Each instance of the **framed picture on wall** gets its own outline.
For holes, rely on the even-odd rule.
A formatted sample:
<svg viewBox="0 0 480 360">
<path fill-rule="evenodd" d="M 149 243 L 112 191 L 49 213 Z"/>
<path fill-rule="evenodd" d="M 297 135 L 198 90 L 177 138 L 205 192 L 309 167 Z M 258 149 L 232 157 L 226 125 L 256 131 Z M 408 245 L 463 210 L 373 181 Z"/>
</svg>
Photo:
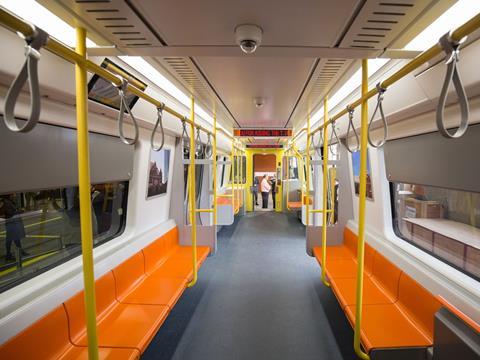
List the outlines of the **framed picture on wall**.
<svg viewBox="0 0 480 360">
<path fill-rule="evenodd" d="M 147 199 L 151 199 L 151 198 L 166 194 L 168 189 L 169 170 L 170 160 L 170 149 L 163 149 L 157 152 L 150 149 L 150 155 L 148 171 L 147 196 Z"/>
<path fill-rule="evenodd" d="M 360 151 L 352 152 L 352 163 L 353 177 L 355 194 L 359 196 L 359 189 L 360 183 L 359 185 L 360 163 Z M 372 181 L 370 161 L 369 155 L 369 151 L 367 151 L 367 167 L 366 196 L 367 198 L 373 200 L 373 192 Z"/>
</svg>

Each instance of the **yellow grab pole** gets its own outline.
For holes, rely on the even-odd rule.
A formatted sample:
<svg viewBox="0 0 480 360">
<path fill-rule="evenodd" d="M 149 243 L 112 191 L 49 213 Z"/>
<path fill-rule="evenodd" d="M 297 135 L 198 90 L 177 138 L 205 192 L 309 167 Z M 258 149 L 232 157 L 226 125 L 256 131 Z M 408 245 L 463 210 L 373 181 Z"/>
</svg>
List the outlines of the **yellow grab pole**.
<svg viewBox="0 0 480 360">
<path fill-rule="evenodd" d="M 214 225 L 217 225 L 217 170 L 218 172 L 217 165 L 217 129 L 216 124 L 217 120 L 216 115 L 216 109 L 214 106 L 213 123 L 213 171 L 213 199 L 214 197 L 213 206 L 213 211 L 214 217 L 213 221 Z"/>
<path fill-rule="evenodd" d="M 362 314 L 363 292 L 364 258 L 365 226 L 366 198 L 367 153 L 368 149 L 368 144 L 367 140 L 368 132 L 368 99 L 364 98 L 361 107 L 361 126 L 360 147 L 359 200 L 358 244 L 357 253 L 356 305 L 356 309 L 354 335 L 354 350 L 361 359 L 368 360 L 371 358 L 361 349 L 361 328 Z M 362 62 L 362 99 L 368 90 L 368 60 L 364 59 Z"/>
<path fill-rule="evenodd" d="M 306 205 L 305 203 L 306 209 L 306 226 L 310 226 L 310 214 L 309 210 L 310 194 L 310 144 L 311 140 L 310 133 L 310 110 L 308 111 L 307 120 L 307 132 L 306 155 Z M 303 202 L 303 197 L 302 200 Z"/>
<path fill-rule="evenodd" d="M 96 360 L 99 358 L 98 353 L 98 344 L 96 319 L 95 289 L 93 255 L 93 245 L 91 189 L 90 176 L 88 126 L 87 89 L 87 72 L 85 66 L 79 63 L 75 64 L 76 96 L 77 138 L 78 171 L 79 181 L 79 192 L 81 236 L 84 287 L 85 309 L 86 322 L 88 346 L 88 356 L 90 360 Z M 76 52 L 82 59 L 86 59 L 86 30 L 83 28 L 76 28 Z"/>
<path fill-rule="evenodd" d="M 194 110 L 195 102 L 192 95 L 191 99 L 190 120 L 191 118 L 190 136 L 190 154 L 189 177 L 189 199 L 191 219 L 192 264 L 193 264 L 193 277 L 191 281 L 187 284 L 187 287 L 191 287 L 195 285 L 197 281 L 197 258 L 196 225 L 196 202 L 195 165 L 195 114 Z"/>
<path fill-rule="evenodd" d="M 290 157 L 291 156 L 287 155 L 287 173 L 286 182 L 287 180 L 286 187 L 286 204 L 287 210 L 290 210 L 289 203 L 289 191 L 290 173 Z"/>
<path fill-rule="evenodd" d="M 235 195 L 236 197 L 235 190 L 235 152 L 234 139 L 232 139 L 231 158 L 231 179 L 232 207 L 232 212 L 235 213 Z"/>
<path fill-rule="evenodd" d="M 327 281 L 326 274 L 326 258 L 327 236 L 327 208 L 328 204 L 327 200 L 328 194 L 327 188 L 328 160 L 329 153 L 328 144 L 328 127 L 324 125 L 323 131 L 323 140 L 324 138 L 323 146 L 323 197 L 322 230 L 322 257 L 321 278 L 324 285 L 330 287 L 330 283 Z M 326 95 L 324 99 L 324 118 L 323 120 L 324 124 L 328 121 L 328 95 Z"/>
</svg>

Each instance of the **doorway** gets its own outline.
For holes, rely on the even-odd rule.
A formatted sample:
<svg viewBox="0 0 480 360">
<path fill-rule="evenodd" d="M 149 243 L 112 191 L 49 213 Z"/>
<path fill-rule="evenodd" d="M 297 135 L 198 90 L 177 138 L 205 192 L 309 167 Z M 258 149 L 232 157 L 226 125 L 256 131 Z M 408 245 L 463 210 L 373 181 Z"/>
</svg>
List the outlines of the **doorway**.
<svg viewBox="0 0 480 360">
<path fill-rule="evenodd" d="M 271 191 L 268 195 L 267 208 L 262 207 L 263 202 L 261 190 L 261 183 L 265 174 L 267 177 L 271 185 L 273 184 L 276 174 L 276 154 L 253 154 L 253 184 L 257 184 L 258 192 L 257 200 L 253 196 L 253 207 L 254 211 L 272 211 L 275 209 L 273 207 L 274 203 Z"/>
</svg>

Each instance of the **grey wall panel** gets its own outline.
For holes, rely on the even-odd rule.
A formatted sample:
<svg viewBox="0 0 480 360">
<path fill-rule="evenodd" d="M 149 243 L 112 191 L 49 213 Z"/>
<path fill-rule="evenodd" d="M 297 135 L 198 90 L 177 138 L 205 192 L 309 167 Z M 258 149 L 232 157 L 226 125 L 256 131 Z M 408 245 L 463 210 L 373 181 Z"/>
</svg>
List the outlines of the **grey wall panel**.
<svg viewBox="0 0 480 360">
<path fill-rule="evenodd" d="M 3 122 L 3 117 L 0 118 L 0 193 L 8 193 L 12 192 L 74 186 L 78 184 L 76 130 L 45 124 L 38 124 L 30 133 L 13 133 L 6 128 Z M 116 137 L 91 132 L 89 137 L 90 147 L 91 180 L 92 184 L 113 181 L 128 180 L 131 176 L 133 165 L 134 148 L 124 144 Z"/>
<path fill-rule="evenodd" d="M 429 185 L 453 189 L 480 192 L 480 166 L 478 157 L 480 148 L 480 125 L 469 126 L 466 134 L 458 139 L 446 139 L 437 132 L 389 141 L 384 146 L 386 171 L 388 178 L 391 181 L 423 185 Z"/>
</svg>

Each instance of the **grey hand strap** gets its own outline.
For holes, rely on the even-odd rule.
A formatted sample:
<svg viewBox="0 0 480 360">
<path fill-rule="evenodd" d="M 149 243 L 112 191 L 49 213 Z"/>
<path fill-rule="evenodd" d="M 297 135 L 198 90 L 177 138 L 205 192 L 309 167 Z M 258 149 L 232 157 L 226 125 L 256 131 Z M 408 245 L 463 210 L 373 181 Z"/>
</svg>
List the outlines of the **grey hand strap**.
<svg viewBox="0 0 480 360">
<path fill-rule="evenodd" d="M 157 108 L 157 120 L 152 132 L 150 141 L 152 150 L 157 152 L 161 150 L 163 148 L 165 140 L 165 136 L 163 124 L 163 110 L 166 104 L 162 103 L 160 107 Z M 156 132 L 158 127 L 160 127 L 161 137 L 161 142 L 160 146 L 156 147 L 154 143 L 155 137 Z"/>
<path fill-rule="evenodd" d="M 205 152 L 204 150 L 205 156 L 208 160 L 209 159 L 212 157 L 213 153 L 213 149 L 211 141 L 211 135 L 209 134 L 207 134 L 207 143 L 205 146 Z"/>
<path fill-rule="evenodd" d="M 347 108 L 349 121 L 346 135 L 345 144 L 347 151 L 351 153 L 358 151 L 360 146 L 359 137 L 353 123 L 354 109 L 353 109 L 348 106 Z M 352 129 L 357 143 L 354 149 L 350 148 L 349 141 L 349 137 L 350 129 Z"/>
<path fill-rule="evenodd" d="M 186 118 L 185 117 L 182 121 L 182 135 L 181 140 L 182 138 L 182 143 L 184 158 L 188 157 L 189 156 L 190 144 L 190 140 L 188 135 Z"/>
<path fill-rule="evenodd" d="M 25 50 L 26 59 L 20 72 L 14 80 L 6 95 L 4 105 L 4 120 L 6 125 L 11 131 L 18 132 L 27 132 L 31 130 L 35 127 L 39 120 L 41 103 L 40 96 L 38 74 L 38 62 L 40 58 L 40 48 L 44 46 L 47 42 L 49 37 L 46 32 L 32 25 L 33 33 L 30 37 L 25 38 L 26 43 Z M 28 79 L 30 95 L 30 114 L 27 121 L 20 127 L 15 119 L 14 110 L 18 98 L 21 92 L 23 87 Z"/>
<path fill-rule="evenodd" d="M 120 107 L 118 121 L 118 126 L 120 138 L 122 142 L 128 145 L 133 145 L 137 142 L 139 135 L 139 130 L 137 122 L 130 109 L 130 108 L 126 102 L 126 93 L 128 85 L 128 80 L 122 78 L 122 84 L 118 87 L 120 98 Z M 134 126 L 135 132 L 134 138 L 131 140 L 127 139 L 124 135 L 123 128 L 124 119 L 124 115 L 125 109 L 132 120 Z"/>
<path fill-rule="evenodd" d="M 378 93 L 377 100 L 377 104 L 368 126 L 368 141 L 371 146 L 375 148 L 381 147 L 386 143 L 388 136 L 388 126 L 384 112 L 382 103 L 383 105 L 384 94 L 387 89 L 382 87 L 380 81 L 376 86 Z M 382 140 L 378 143 L 374 143 L 371 138 L 371 127 L 377 111 L 381 112 L 380 113 L 384 131 L 384 135 Z"/>
<path fill-rule="evenodd" d="M 203 154 L 203 147 L 201 141 L 200 133 L 200 129 L 198 127 L 197 130 L 195 142 L 195 154 L 197 158 L 201 158 Z"/>
<path fill-rule="evenodd" d="M 446 54 L 447 71 L 445 77 L 436 111 L 436 121 L 438 130 L 444 137 L 451 138 L 460 138 L 466 131 L 468 126 L 469 110 L 468 99 L 457 69 L 457 64 L 459 60 L 459 47 L 462 42 L 465 41 L 466 37 L 459 41 L 453 41 L 450 36 L 449 32 L 440 38 L 439 42 L 441 46 Z M 452 81 L 457 94 L 461 113 L 461 119 L 460 124 L 456 132 L 452 134 L 446 129 L 444 121 L 444 113 L 449 85 Z"/>
<path fill-rule="evenodd" d="M 340 141 L 337 134 L 335 127 L 335 121 L 333 121 L 331 122 L 332 130 L 330 137 L 329 144 L 330 151 L 333 156 L 337 156 L 338 152 L 338 148 L 336 153 L 332 149 L 333 142 L 334 138 L 336 139 L 336 143 L 340 145 Z"/>
</svg>

